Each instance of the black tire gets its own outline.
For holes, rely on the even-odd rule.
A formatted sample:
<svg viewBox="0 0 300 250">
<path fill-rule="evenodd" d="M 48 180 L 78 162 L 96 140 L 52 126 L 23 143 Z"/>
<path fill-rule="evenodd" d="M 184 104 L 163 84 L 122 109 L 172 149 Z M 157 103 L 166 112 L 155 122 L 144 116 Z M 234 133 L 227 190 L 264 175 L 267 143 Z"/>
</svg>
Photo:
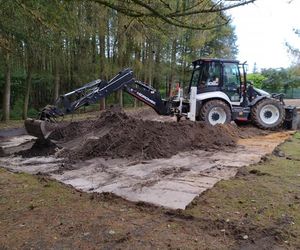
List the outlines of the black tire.
<svg viewBox="0 0 300 250">
<path fill-rule="evenodd" d="M 281 102 L 275 99 L 265 98 L 254 105 L 251 110 L 251 119 L 254 124 L 255 125 L 260 128 L 265 129 L 269 129 L 271 130 L 276 129 L 282 126 L 285 118 L 285 111 L 284 107 Z"/>
<path fill-rule="evenodd" d="M 211 100 L 204 103 L 204 104 L 201 108 L 199 114 L 199 120 L 204 121 L 212 125 L 214 125 L 217 123 L 221 123 L 222 124 L 231 122 L 231 110 L 229 106 L 224 102 L 220 100 Z M 212 123 L 213 119 L 216 123 Z M 215 114 L 214 112 L 215 109 Z"/>
</svg>

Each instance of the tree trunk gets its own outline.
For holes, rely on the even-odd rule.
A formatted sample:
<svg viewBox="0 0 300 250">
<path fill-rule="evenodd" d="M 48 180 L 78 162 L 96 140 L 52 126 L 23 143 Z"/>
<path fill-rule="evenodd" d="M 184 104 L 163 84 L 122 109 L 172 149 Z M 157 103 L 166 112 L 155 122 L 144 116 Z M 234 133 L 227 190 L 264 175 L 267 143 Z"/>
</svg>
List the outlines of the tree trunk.
<svg viewBox="0 0 300 250">
<path fill-rule="evenodd" d="M 110 15 L 109 11 L 110 12 L 108 8 L 107 13 L 106 29 L 107 30 L 106 35 L 106 40 L 107 56 L 108 60 L 111 56 L 110 51 L 110 46 L 111 48 L 110 43 Z"/>
<path fill-rule="evenodd" d="M 138 104 L 138 102 L 137 98 L 134 98 L 134 108 L 137 108 Z"/>
<path fill-rule="evenodd" d="M 3 96 L 3 113 L 2 120 L 5 121 L 9 121 L 10 117 L 10 104 L 11 86 L 11 67 L 10 56 L 9 52 L 6 52 L 5 59 L 5 82 Z"/>
<path fill-rule="evenodd" d="M 125 55 L 124 56 L 125 51 L 124 49 L 125 39 L 126 39 L 123 32 L 124 22 L 125 20 L 123 16 L 119 14 L 118 18 L 118 22 L 117 39 L 117 61 L 120 68 L 122 68 L 124 67 L 124 63 Z M 119 90 L 116 96 L 115 94 L 115 97 L 117 97 L 116 102 L 117 103 L 118 103 L 120 107 L 123 107 L 123 94 L 122 90 Z"/>
<path fill-rule="evenodd" d="M 32 62 L 31 58 L 32 58 L 29 54 L 28 59 L 27 75 L 26 80 L 26 87 L 23 107 L 23 111 L 22 118 L 25 120 L 27 117 L 28 111 L 29 99 L 31 90 L 32 80 Z"/>
<path fill-rule="evenodd" d="M 172 83 L 174 83 L 175 77 L 176 58 L 177 46 L 177 42 L 175 38 L 172 43 L 171 58 L 171 74 L 169 79 L 169 83 L 168 90 L 169 91 L 168 95 L 169 97 L 171 93 Z"/>
<path fill-rule="evenodd" d="M 161 87 L 160 84 L 160 72 L 161 64 L 160 66 L 161 58 L 161 45 L 162 44 L 158 43 L 156 48 L 155 55 L 155 66 L 154 73 L 153 84 L 154 88 L 159 89 Z"/>
<path fill-rule="evenodd" d="M 71 73 L 72 69 L 71 62 L 71 41 L 69 38 L 66 43 L 67 47 L 66 48 L 66 56 L 67 66 L 68 84 L 70 84 L 72 80 L 72 75 Z M 69 87 L 68 85 L 67 87 Z"/>
<path fill-rule="evenodd" d="M 99 43 L 100 47 L 99 62 L 100 67 L 99 71 L 100 75 L 100 78 L 103 79 L 105 74 L 105 62 L 106 64 L 105 55 L 105 31 L 106 29 L 105 24 L 105 19 L 103 18 L 100 19 L 99 30 Z M 101 98 L 103 99 L 100 99 L 100 107 L 99 105 L 100 110 L 104 110 L 106 107 L 105 98 Z M 108 54 L 109 56 L 109 51 Z M 106 78 L 105 80 L 107 80 Z"/>
<path fill-rule="evenodd" d="M 106 108 L 106 105 L 105 98 L 101 98 L 103 99 L 100 99 L 100 111 L 103 110 L 107 109 Z"/>
<path fill-rule="evenodd" d="M 148 56 L 149 54 L 148 59 L 148 82 L 150 86 L 153 86 L 153 57 L 155 52 L 152 49 L 152 41 L 149 41 L 148 52 Z"/>
<path fill-rule="evenodd" d="M 59 65 L 59 61 L 57 57 L 55 60 L 55 73 L 54 88 L 54 101 L 58 99 L 59 95 L 60 83 Z"/>
<path fill-rule="evenodd" d="M 119 90 L 118 92 L 119 104 L 121 108 L 122 106 L 122 109 L 124 105 L 123 100 L 123 90 Z"/>
</svg>

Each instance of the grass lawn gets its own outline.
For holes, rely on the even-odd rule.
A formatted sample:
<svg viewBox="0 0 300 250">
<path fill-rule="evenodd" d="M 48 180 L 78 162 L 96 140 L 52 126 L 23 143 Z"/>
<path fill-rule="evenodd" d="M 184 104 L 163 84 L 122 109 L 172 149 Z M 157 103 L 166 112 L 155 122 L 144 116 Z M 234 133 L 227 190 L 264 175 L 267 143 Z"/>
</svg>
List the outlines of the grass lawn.
<svg viewBox="0 0 300 250">
<path fill-rule="evenodd" d="M 296 133 L 292 139 L 277 148 L 285 154 L 268 155 L 261 163 L 241 169 L 235 178 L 220 182 L 213 188 L 194 200 L 185 211 L 176 211 L 155 207 L 147 204 L 129 202 L 110 194 L 90 194 L 79 192 L 70 187 L 49 179 L 43 176 L 35 176 L 19 173 L 12 173 L 0 168 L 0 249 L 51 249 L 90 249 L 94 248 L 109 249 L 174 249 L 300 249 L 300 133 Z"/>
</svg>

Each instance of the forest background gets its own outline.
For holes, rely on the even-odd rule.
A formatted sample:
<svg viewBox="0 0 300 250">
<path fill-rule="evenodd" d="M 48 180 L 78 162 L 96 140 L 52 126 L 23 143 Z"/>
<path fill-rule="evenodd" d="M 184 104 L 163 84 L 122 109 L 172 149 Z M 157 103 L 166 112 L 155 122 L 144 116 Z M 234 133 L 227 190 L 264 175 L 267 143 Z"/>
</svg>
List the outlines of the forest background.
<svg viewBox="0 0 300 250">
<path fill-rule="evenodd" d="M 256 0 L 229 1 L 197 0 L 128 0 L 124 1 L 116 0 L 25 0 L 0 0 L 0 102 L 1 120 L 6 121 L 10 119 L 24 119 L 28 116 L 35 116 L 44 105 L 53 103 L 59 95 L 70 91 L 98 78 L 108 80 L 121 70 L 128 67 L 132 68 L 136 79 L 143 81 L 164 93 L 166 86 L 179 81 L 185 87 L 189 81 L 192 61 L 202 57 L 225 58 L 235 59 L 239 50 L 236 45 L 237 37 L 226 10 L 233 8 L 242 8 L 243 5 L 252 3 Z M 248 76 L 257 87 L 263 87 L 274 90 L 287 90 L 299 87 L 299 60 L 290 69 L 265 69 L 260 72 L 254 72 Z M 139 106 L 138 101 L 120 91 L 100 102 L 100 108 L 117 102 L 122 106 Z M 287 45 L 287 49 L 295 58 L 299 58 L 299 51 Z"/>
</svg>

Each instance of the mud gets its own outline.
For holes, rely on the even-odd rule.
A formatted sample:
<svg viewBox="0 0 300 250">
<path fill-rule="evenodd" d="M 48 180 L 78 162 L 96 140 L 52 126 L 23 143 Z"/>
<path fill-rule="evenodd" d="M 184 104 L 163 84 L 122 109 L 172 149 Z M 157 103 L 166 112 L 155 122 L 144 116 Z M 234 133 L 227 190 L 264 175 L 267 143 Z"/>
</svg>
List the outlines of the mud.
<svg viewBox="0 0 300 250">
<path fill-rule="evenodd" d="M 30 149 L 20 151 L 15 153 L 15 155 L 17 155 L 27 158 L 39 156 L 48 156 L 53 155 L 57 152 L 58 146 L 54 143 L 49 140 L 43 140 L 37 139 Z"/>
</svg>

